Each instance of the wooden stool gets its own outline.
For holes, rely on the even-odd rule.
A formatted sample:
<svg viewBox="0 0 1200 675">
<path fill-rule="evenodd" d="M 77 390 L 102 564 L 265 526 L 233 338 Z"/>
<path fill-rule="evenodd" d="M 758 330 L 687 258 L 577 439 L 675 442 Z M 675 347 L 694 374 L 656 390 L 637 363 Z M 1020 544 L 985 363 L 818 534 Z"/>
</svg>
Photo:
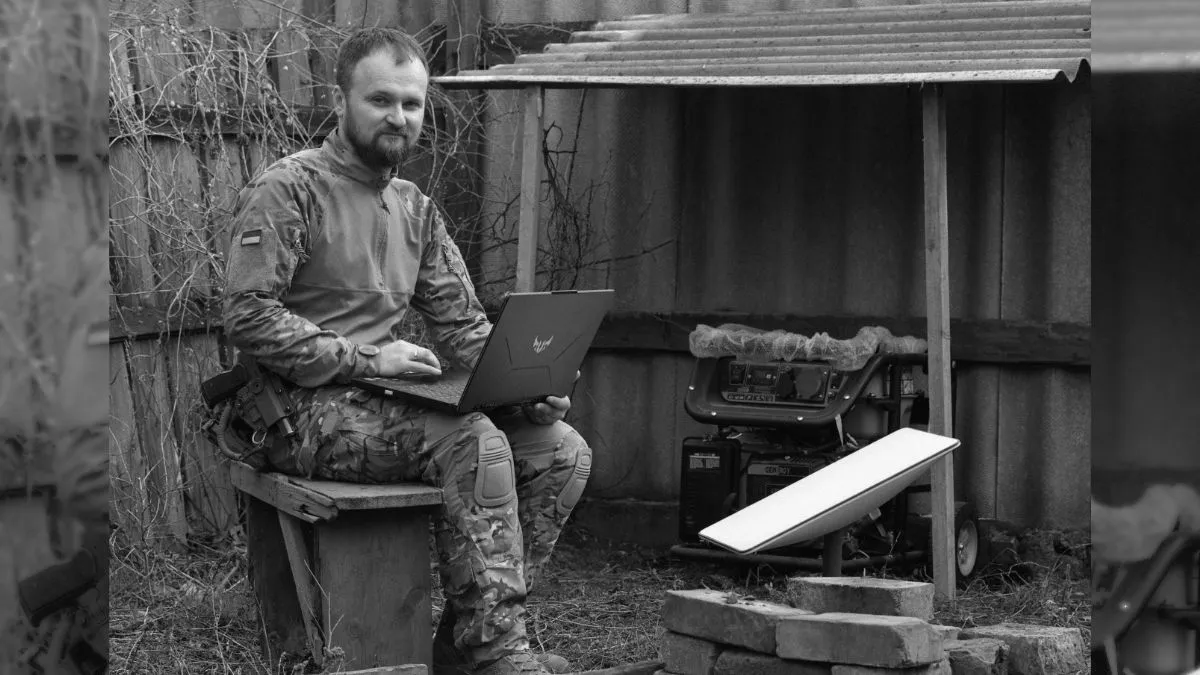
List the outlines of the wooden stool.
<svg viewBox="0 0 1200 675">
<path fill-rule="evenodd" d="M 303 479 L 272 472 L 259 472 L 237 461 L 230 466 L 233 486 L 254 499 L 246 499 L 248 548 L 251 583 L 260 605 L 267 637 L 264 647 L 268 660 L 276 660 L 283 651 L 299 654 L 309 651 L 317 665 L 323 665 L 324 649 L 340 647 L 345 653 L 342 669 L 351 670 L 408 664 L 432 666 L 432 624 L 428 513 L 442 502 L 442 490 L 419 484 L 368 485 Z"/>
</svg>

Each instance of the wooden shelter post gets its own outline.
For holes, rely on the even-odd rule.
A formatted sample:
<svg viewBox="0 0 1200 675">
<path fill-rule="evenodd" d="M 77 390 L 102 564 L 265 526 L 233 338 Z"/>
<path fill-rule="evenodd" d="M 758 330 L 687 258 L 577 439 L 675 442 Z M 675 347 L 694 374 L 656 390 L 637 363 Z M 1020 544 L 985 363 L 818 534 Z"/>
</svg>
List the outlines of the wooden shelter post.
<svg viewBox="0 0 1200 675">
<path fill-rule="evenodd" d="M 930 409 L 929 432 L 952 437 L 948 238 L 947 157 L 944 90 L 942 84 L 926 83 L 922 85 L 923 152 L 924 158 L 926 295 Z M 931 468 L 932 560 L 936 595 L 954 601 L 956 585 L 956 558 L 955 553 L 953 455 L 948 454 Z"/>
<path fill-rule="evenodd" d="M 543 88 L 535 85 L 524 88 L 522 95 L 523 130 L 522 135 L 522 166 L 515 291 L 520 293 L 535 291 L 536 259 L 539 236 L 539 202 L 542 164 Z"/>
</svg>

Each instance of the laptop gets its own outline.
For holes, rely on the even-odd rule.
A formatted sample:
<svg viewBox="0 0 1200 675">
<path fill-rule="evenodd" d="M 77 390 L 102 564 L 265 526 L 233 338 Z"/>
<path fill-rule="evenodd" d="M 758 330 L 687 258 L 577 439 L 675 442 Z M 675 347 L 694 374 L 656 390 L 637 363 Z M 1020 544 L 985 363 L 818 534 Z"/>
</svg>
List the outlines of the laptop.
<svg viewBox="0 0 1200 675">
<path fill-rule="evenodd" d="M 473 370 L 443 370 L 441 377 L 396 377 L 356 378 L 351 384 L 367 391 L 412 402 L 449 414 L 461 414 L 544 400 L 548 396 L 564 396 L 572 391 L 576 375 L 601 323 L 614 302 L 614 290 L 607 289 L 516 293 L 507 296 Z"/>
</svg>

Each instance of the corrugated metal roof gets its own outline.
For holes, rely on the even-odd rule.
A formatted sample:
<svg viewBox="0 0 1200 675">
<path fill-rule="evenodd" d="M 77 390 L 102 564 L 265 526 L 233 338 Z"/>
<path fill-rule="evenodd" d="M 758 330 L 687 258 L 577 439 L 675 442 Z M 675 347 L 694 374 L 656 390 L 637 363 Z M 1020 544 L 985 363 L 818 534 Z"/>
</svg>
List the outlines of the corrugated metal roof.
<svg viewBox="0 0 1200 675">
<path fill-rule="evenodd" d="M 1097 28 L 1097 37 L 1094 44 L 1094 67 L 1097 72 L 1135 72 L 1190 71 L 1200 70 L 1200 3 L 1195 0 L 1097 0 L 1095 7 L 1095 21 Z"/>
<path fill-rule="evenodd" d="M 1048 81 L 1063 75 L 1072 81 L 1090 52 L 1091 0 L 998 0 L 993 1 L 725 14 L 640 15 L 617 21 L 600 21 L 591 30 L 576 32 L 566 44 L 550 44 L 544 53 L 519 55 L 513 63 L 434 79 L 446 88 L 505 88 L 536 84 L 553 87 L 671 86 L 781 86 L 983 81 Z"/>
</svg>

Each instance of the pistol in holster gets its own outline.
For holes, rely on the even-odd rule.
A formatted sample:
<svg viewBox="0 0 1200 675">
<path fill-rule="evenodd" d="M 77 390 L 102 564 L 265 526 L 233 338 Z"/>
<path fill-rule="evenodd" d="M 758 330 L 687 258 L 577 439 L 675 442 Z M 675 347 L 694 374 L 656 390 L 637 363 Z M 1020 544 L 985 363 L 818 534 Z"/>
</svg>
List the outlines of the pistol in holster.
<svg viewBox="0 0 1200 675">
<path fill-rule="evenodd" d="M 86 549 L 81 549 L 71 558 L 64 562 L 49 567 L 18 582 L 18 592 L 20 605 L 29 622 L 36 627 L 46 618 L 77 603 L 79 598 L 98 584 L 100 568 L 93 554 Z M 88 675 L 107 672 L 108 660 L 85 640 L 81 639 L 70 646 L 68 653 L 78 670 Z"/>
<path fill-rule="evenodd" d="M 245 354 L 239 354 L 238 361 L 232 368 L 201 383 L 202 396 L 207 406 L 214 410 L 222 407 L 219 420 L 210 420 L 205 426 L 205 432 L 218 434 L 217 443 L 226 454 L 245 462 L 248 455 L 261 449 L 266 442 L 268 433 L 276 428 L 284 439 L 291 439 L 297 433 L 290 416 L 295 411 L 284 395 L 282 378 L 259 366 L 255 359 Z M 252 407 L 255 414 L 241 416 L 253 429 L 250 441 L 251 447 L 231 454 L 221 441 L 229 445 L 231 435 L 227 433 L 234 408 L 240 408 L 245 413 L 247 407 Z"/>
</svg>

